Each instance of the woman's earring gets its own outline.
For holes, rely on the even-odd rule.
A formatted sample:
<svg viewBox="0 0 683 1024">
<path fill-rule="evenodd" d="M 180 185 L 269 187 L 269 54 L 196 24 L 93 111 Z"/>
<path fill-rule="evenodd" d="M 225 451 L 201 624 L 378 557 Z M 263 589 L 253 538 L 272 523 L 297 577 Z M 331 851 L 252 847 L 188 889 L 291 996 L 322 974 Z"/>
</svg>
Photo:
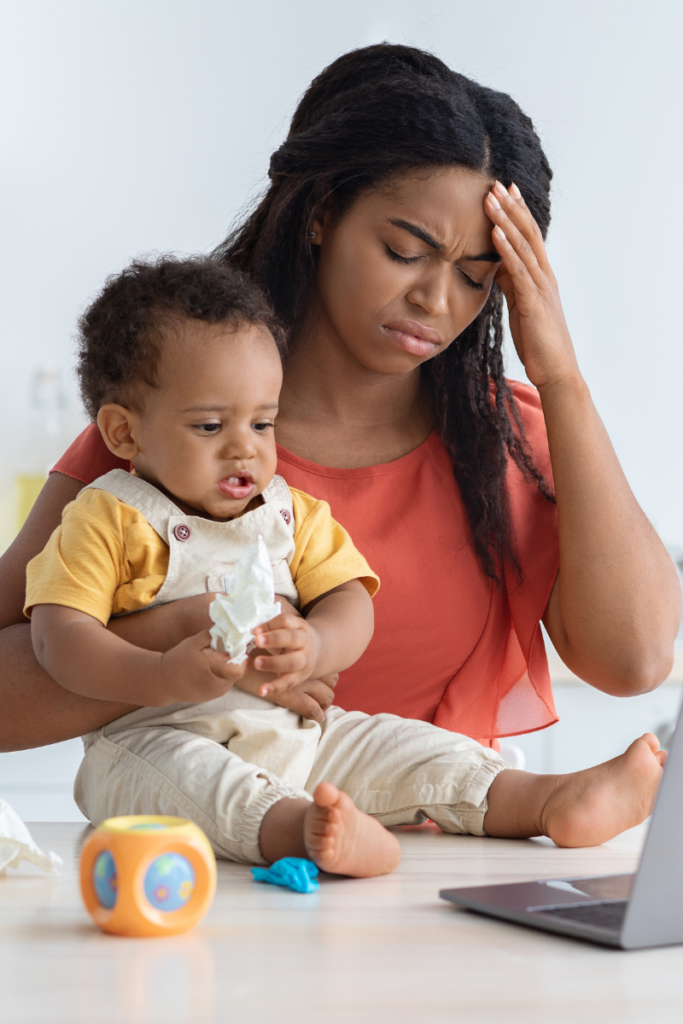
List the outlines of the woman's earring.
<svg viewBox="0 0 683 1024">
<path fill-rule="evenodd" d="M 309 234 L 309 236 L 311 239 L 315 239 L 317 237 L 317 233 L 315 231 L 311 231 Z"/>
</svg>

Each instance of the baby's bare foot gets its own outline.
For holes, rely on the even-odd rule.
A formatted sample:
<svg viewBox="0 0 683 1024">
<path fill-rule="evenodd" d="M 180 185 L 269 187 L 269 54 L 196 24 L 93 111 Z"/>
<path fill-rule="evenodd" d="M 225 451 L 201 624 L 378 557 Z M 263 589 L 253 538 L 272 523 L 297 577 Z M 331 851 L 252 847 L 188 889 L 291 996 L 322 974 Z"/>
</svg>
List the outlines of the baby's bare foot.
<svg viewBox="0 0 683 1024">
<path fill-rule="evenodd" d="M 402 856 L 399 841 L 377 821 L 357 809 L 350 797 L 329 783 L 320 783 L 313 794 L 314 803 L 310 804 L 304 820 L 304 842 L 308 855 L 323 871 L 357 877 L 369 877 L 389 873 L 397 867 Z"/>
<path fill-rule="evenodd" d="M 598 845 L 639 824 L 652 812 L 667 753 L 660 750 L 657 738 L 649 732 L 632 743 L 624 754 L 588 770 L 557 777 L 555 786 L 545 803 L 542 813 L 543 833 L 561 847 L 584 847 Z"/>
</svg>

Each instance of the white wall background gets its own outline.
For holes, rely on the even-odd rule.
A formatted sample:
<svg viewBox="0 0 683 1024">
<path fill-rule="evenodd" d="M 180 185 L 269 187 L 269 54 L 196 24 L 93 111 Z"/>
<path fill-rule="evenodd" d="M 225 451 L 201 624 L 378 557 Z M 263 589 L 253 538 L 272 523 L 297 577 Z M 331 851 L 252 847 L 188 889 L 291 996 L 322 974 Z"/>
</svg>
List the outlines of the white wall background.
<svg viewBox="0 0 683 1024">
<path fill-rule="evenodd" d="M 451 0 L 289 0 L 40 0 L 6 0 L 0 6 L 0 137 L 2 141 L 0 205 L 0 342 L 2 357 L 0 388 L 0 478 L 25 468 L 27 439 L 38 429 L 27 406 L 31 375 L 38 365 L 53 361 L 69 372 L 74 319 L 105 277 L 139 253 L 152 250 L 198 251 L 213 246 L 263 181 L 270 151 L 279 144 L 297 100 L 314 74 L 346 49 L 386 38 L 432 49 L 453 67 L 512 94 L 535 121 L 556 173 L 550 248 L 582 366 L 637 496 L 667 543 L 683 545 L 683 474 L 678 471 L 682 431 L 679 398 L 683 361 L 677 282 L 681 264 L 683 208 L 674 179 L 683 161 L 679 111 L 683 87 L 683 5 L 666 1 L 520 0 L 516 3 Z"/>
<path fill-rule="evenodd" d="M 16 473 L 41 471 L 77 433 L 82 422 L 70 372 L 75 318 L 106 277 L 137 254 L 153 250 L 200 251 L 214 246 L 264 181 L 270 151 L 279 144 L 298 98 L 314 75 L 346 49 L 385 39 L 429 48 L 456 69 L 512 94 L 534 120 L 555 171 L 554 216 L 549 245 L 581 364 L 638 499 L 667 543 L 683 548 L 683 474 L 679 469 L 682 432 L 679 398 L 683 369 L 678 291 L 683 211 L 675 180 L 683 158 L 679 110 L 683 87 L 683 6 L 666 0 L 632 1 L 452 0 L 289 0 L 4 0 L 0 5 L 0 430 L 0 510 Z M 57 435 L 46 436 L 41 412 L 29 404 L 35 369 L 50 363 L 60 367 L 70 401 Z M 511 358 L 511 374 L 523 372 Z"/>
</svg>

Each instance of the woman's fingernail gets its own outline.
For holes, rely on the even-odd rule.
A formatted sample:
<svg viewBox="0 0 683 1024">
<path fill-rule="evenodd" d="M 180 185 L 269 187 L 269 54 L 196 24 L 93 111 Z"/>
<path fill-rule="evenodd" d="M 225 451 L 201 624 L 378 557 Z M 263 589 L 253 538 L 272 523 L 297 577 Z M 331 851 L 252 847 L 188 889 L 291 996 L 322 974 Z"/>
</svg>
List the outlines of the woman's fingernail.
<svg viewBox="0 0 683 1024">
<path fill-rule="evenodd" d="M 498 192 L 502 196 L 507 196 L 508 192 L 504 185 L 500 181 L 496 180 L 494 187 Z"/>
<path fill-rule="evenodd" d="M 506 235 L 500 226 L 496 225 L 493 230 L 493 234 L 497 233 L 500 238 L 507 241 Z"/>
<path fill-rule="evenodd" d="M 492 205 L 497 209 L 501 209 L 500 204 L 491 190 L 488 194 L 488 197 Z"/>
<path fill-rule="evenodd" d="M 517 199 L 521 199 L 521 193 L 519 189 L 515 183 L 511 183 L 509 191 L 513 196 L 513 197 Z"/>
</svg>

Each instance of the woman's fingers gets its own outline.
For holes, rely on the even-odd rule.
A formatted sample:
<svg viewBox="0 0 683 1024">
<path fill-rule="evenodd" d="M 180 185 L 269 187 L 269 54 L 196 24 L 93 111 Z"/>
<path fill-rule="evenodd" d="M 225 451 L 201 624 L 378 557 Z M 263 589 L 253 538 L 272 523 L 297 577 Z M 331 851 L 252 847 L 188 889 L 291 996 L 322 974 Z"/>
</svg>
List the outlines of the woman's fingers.
<svg viewBox="0 0 683 1024">
<path fill-rule="evenodd" d="M 537 287 L 542 285 L 543 274 L 540 268 L 535 254 L 526 238 L 501 209 L 495 209 L 492 214 L 487 210 L 494 221 L 494 227 L 492 237 L 498 251 L 503 258 L 504 266 L 516 280 L 522 280 L 525 276 Z"/>
<path fill-rule="evenodd" d="M 536 258 L 538 264 L 543 270 L 547 270 L 549 266 L 545 244 L 539 227 L 525 203 L 517 186 L 512 183 L 509 193 L 501 183 L 497 181 L 494 185 L 492 192 L 499 203 L 502 212 L 521 234 Z"/>
<path fill-rule="evenodd" d="M 264 684 L 259 688 L 258 695 L 265 698 L 271 699 L 289 689 L 299 682 L 297 673 L 292 673 L 279 676 L 276 680 Z"/>
<path fill-rule="evenodd" d="M 280 706 L 290 709 L 304 718 L 317 722 L 322 722 L 325 716 L 325 712 L 332 702 L 323 705 L 317 697 L 301 688 L 302 683 L 294 687 L 288 687 L 283 694 L 267 694 L 263 695 Z"/>
<path fill-rule="evenodd" d="M 536 287 L 542 287 L 546 277 L 547 267 L 543 243 L 535 223 L 528 212 L 522 211 L 511 197 L 507 197 L 507 207 L 516 206 L 518 214 L 525 213 L 527 220 L 522 226 L 518 225 L 510 214 L 510 210 L 503 209 L 495 194 L 491 191 L 486 198 L 486 212 L 495 225 L 492 236 L 497 249 L 503 258 L 505 267 L 518 283 L 522 283 L 527 276 Z M 543 252 L 537 253 L 538 246 L 535 244 L 534 231 L 538 233 Z M 539 261 L 539 255 L 543 262 L 543 267 Z"/>
</svg>

